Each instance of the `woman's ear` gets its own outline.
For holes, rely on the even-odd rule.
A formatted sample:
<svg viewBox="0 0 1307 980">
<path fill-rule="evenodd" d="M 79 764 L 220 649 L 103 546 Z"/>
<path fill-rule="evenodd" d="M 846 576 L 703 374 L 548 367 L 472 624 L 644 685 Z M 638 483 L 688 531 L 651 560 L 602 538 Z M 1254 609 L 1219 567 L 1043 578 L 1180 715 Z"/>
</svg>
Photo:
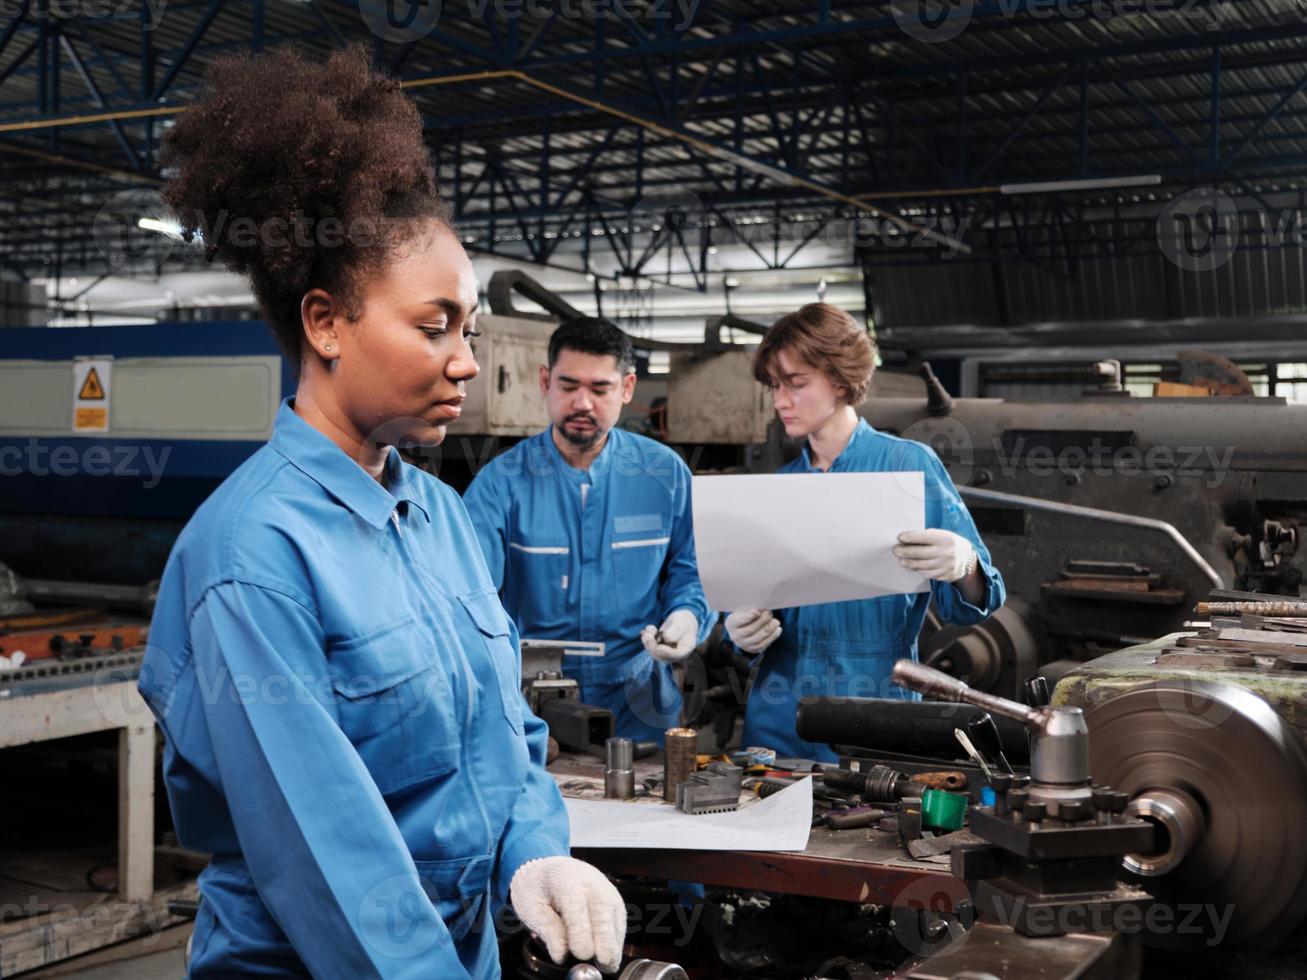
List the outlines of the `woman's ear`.
<svg viewBox="0 0 1307 980">
<path fill-rule="evenodd" d="M 321 358 L 328 361 L 336 359 L 340 352 L 336 328 L 337 310 L 331 295 L 322 289 L 315 288 L 308 291 L 301 300 L 301 323 L 308 346 Z"/>
</svg>

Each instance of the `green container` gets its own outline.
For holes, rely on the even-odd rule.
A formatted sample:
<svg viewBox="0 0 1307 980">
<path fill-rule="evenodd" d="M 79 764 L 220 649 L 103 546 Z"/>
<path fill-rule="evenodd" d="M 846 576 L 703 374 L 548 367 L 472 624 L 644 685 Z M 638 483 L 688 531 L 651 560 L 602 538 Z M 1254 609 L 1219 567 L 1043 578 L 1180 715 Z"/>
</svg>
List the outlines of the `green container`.
<svg viewBox="0 0 1307 980">
<path fill-rule="evenodd" d="M 927 828 L 952 832 L 962 828 L 969 801 L 967 796 L 934 789 L 926 789 L 922 794 L 922 825 Z"/>
</svg>

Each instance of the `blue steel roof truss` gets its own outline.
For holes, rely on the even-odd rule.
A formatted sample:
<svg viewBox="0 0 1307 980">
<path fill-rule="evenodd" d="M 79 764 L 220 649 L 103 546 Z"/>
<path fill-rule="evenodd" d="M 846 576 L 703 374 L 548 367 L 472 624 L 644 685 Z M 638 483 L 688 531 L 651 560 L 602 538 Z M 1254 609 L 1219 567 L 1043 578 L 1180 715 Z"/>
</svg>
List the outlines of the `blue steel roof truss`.
<svg viewBox="0 0 1307 980">
<path fill-rule="evenodd" d="M 610 276 L 641 276 L 706 290 L 712 246 L 742 241 L 749 268 L 802 266 L 809 247 L 839 222 L 888 212 L 906 221 L 969 217 L 971 261 L 1035 261 L 1069 276 L 1085 250 L 1127 251 L 1148 244 L 1131 222 L 1102 218 L 1101 209 L 1203 185 L 1294 188 L 1307 173 L 1306 27 L 1290 0 L 1175 0 L 1175 10 L 1099 19 L 1090 0 L 984 0 L 953 5 L 940 23 L 966 15 L 965 30 L 943 44 L 913 40 L 896 21 L 888 2 L 697 0 L 611 0 L 445 0 L 437 26 L 414 40 L 386 41 L 369 30 L 357 1 L 177 0 L 11 0 L 0 40 L 0 263 L 29 276 L 76 268 L 93 275 L 109 268 L 86 229 L 99 201 L 123 189 L 158 187 L 160 140 L 168 115 L 194 96 L 208 62 L 225 51 L 293 44 L 321 53 L 351 42 L 369 43 L 375 62 L 403 80 L 421 109 L 438 173 L 470 248 Z M 1016 202 L 996 194 L 999 184 L 1129 177 L 1157 173 L 1159 188 L 1056 192 Z M 901 253 L 873 244 L 859 249 L 865 262 L 932 261 L 931 249 Z M 189 252 L 173 251 L 169 262 L 199 262 Z M 1180 22 L 1208 15 L 1207 30 Z M 604 16 L 575 16 L 584 2 Z"/>
</svg>

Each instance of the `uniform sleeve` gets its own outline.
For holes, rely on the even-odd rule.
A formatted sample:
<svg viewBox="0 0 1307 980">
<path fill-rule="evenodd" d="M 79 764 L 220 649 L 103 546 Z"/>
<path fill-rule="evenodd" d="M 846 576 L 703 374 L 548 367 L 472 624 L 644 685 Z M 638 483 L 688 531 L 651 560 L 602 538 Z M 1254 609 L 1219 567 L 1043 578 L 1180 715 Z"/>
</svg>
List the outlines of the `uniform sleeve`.
<svg viewBox="0 0 1307 980">
<path fill-rule="evenodd" d="M 271 588 L 228 582 L 209 590 L 191 618 L 191 640 L 204 717 L 221 785 L 246 864 L 265 904 L 313 975 L 370 978 L 467 977 L 444 922 L 422 888 L 412 857 L 368 770 L 336 722 L 325 666 L 324 639 L 317 617 L 300 602 Z"/>
<path fill-rule="evenodd" d="M 494 885 L 497 905 L 507 904 L 512 877 L 523 864 L 536 858 L 568 855 L 570 850 L 570 833 L 567 812 L 557 784 L 545 767 L 549 732 L 546 724 L 522 704 L 527 745 L 530 761 L 525 780 L 515 801 L 499 845 Z M 515 648 L 519 646 L 518 632 L 513 625 L 510 638 Z"/>
<path fill-rule="evenodd" d="M 490 469 L 485 469 L 475 477 L 465 492 L 463 499 L 480 545 L 495 588 L 500 591 L 504 584 L 507 535 L 508 505 L 502 482 Z"/>
<path fill-rule="evenodd" d="M 673 500 L 673 514 L 668 550 L 663 566 L 659 589 L 660 622 L 675 610 L 686 609 L 695 615 L 699 623 L 698 643 L 705 642 L 714 624 L 715 614 L 708 604 L 698 574 L 693 525 L 693 513 L 691 495 L 691 473 L 686 465 L 677 458 L 676 484 Z"/>
<path fill-rule="evenodd" d="M 983 621 L 1003 605 L 1006 598 L 1006 588 L 1001 574 L 992 563 L 990 553 L 981 538 L 972 517 L 962 500 L 947 471 L 934 453 L 928 449 L 924 476 L 927 496 L 926 507 L 926 527 L 948 530 L 967 538 L 975 548 L 978 564 L 986 583 L 981 606 L 968 602 L 954 584 L 932 581 L 931 588 L 936 607 L 942 619 L 955 625 L 969 625 Z"/>
</svg>

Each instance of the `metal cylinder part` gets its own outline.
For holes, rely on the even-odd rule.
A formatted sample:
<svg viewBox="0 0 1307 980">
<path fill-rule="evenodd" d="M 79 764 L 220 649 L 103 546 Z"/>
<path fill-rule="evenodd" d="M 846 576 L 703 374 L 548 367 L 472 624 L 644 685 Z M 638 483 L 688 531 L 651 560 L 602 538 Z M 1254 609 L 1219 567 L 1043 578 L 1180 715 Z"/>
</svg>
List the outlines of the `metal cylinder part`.
<svg viewBox="0 0 1307 980">
<path fill-rule="evenodd" d="M 621 737 L 611 737 L 605 742 L 607 768 L 615 770 L 628 770 L 633 768 L 634 752 L 634 743 L 629 739 Z"/>
<path fill-rule="evenodd" d="M 579 964 L 574 966 L 568 971 L 567 980 L 602 980 L 602 972 L 595 966 L 591 964 Z"/>
<path fill-rule="evenodd" d="M 635 794 L 635 775 L 633 767 L 634 746 L 630 738 L 612 737 L 606 740 L 605 797 L 615 799 L 632 799 Z"/>
<path fill-rule="evenodd" d="M 896 803 L 903 795 L 913 795 L 908 790 L 908 780 L 905 774 L 886 766 L 878 765 L 872 767 L 868 772 L 863 794 L 864 801 L 879 803 Z"/>
<path fill-rule="evenodd" d="M 902 796 L 909 783 L 907 775 L 884 765 L 874 765 L 864 770 L 846 770 L 830 767 L 824 769 L 822 777 L 825 788 L 839 792 L 849 792 L 863 797 L 867 802 L 894 803 Z"/>
<path fill-rule="evenodd" d="M 1154 823 L 1157 829 L 1155 850 L 1147 854 L 1129 854 L 1123 860 L 1126 869 L 1143 877 L 1152 877 L 1165 874 L 1176 868 L 1199 842 L 1206 828 L 1206 821 L 1200 806 L 1188 793 L 1178 789 L 1156 788 L 1147 791 L 1130 802 L 1126 810 L 1126 814 Z"/>
<path fill-rule="evenodd" d="M 1036 732 L 1032 747 L 1031 777 L 1033 782 L 1063 785 L 1088 785 L 1090 781 L 1088 760 L 1089 746 L 1089 732 L 1080 707 L 1058 707 L 1049 709 L 1048 721 L 1042 731 Z"/>
<path fill-rule="evenodd" d="M 664 746 L 664 801 L 675 803 L 677 798 L 677 787 L 696 771 L 697 731 L 687 728 L 671 728 L 666 731 Z"/>
<path fill-rule="evenodd" d="M 619 980 L 689 980 L 688 974 L 682 967 L 676 964 L 645 959 L 640 959 L 630 962 L 620 975 Z"/>
</svg>

